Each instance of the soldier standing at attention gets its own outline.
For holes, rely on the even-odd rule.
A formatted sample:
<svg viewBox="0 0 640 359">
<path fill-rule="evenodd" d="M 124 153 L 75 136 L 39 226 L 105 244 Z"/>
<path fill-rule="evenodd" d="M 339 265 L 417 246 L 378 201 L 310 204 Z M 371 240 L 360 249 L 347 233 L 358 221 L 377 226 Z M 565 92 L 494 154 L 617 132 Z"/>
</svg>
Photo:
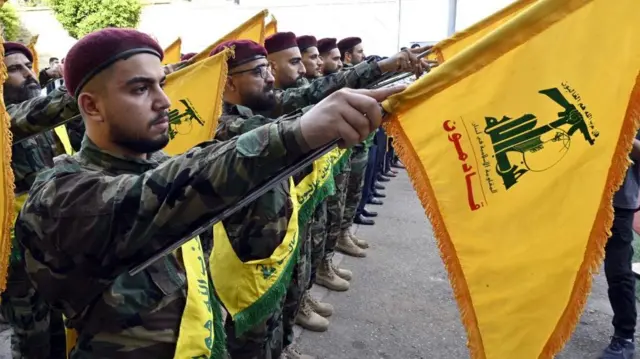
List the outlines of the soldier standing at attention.
<svg viewBox="0 0 640 359">
<path fill-rule="evenodd" d="M 302 56 L 302 61 L 305 68 L 305 76 L 307 80 L 311 81 L 323 76 L 322 70 L 323 62 L 318 50 L 318 46 L 316 37 L 309 35 L 297 37 L 296 41 Z"/>
<path fill-rule="evenodd" d="M 52 169 L 42 172 L 36 180 L 16 223 L 16 239 L 20 242 L 27 272 L 46 301 L 63 312 L 80 336 L 70 358 L 141 358 L 222 357 L 223 334 L 217 332 L 213 339 L 215 305 L 207 278 L 198 237 L 131 277 L 127 270 L 203 226 L 226 207 L 236 202 L 265 180 L 304 157 L 310 151 L 338 138 L 344 147 L 360 142 L 380 124 L 381 116 L 378 103 L 392 91 L 340 90 L 295 120 L 267 124 L 227 142 L 205 142 L 179 156 L 169 158 L 159 151 L 168 143 L 168 111 L 170 103 L 162 88 L 166 77 L 161 64 L 164 52 L 151 37 L 135 30 L 108 28 L 89 34 L 77 42 L 68 53 L 65 64 L 65 83 L 76 98 L 86 126 L 86 136 L 80 151 L 73 156 L 60 156 Z"/>
<path fill-rule="evenodd" d="M 63 145 L 50 129 L 79 113 L 73 97 L 68 95 L 64 87 L 54 89 L 46 96 L 41 96 L 40 86 L 32 69 L 33 54 L 21 43 L 3 42 L 5 53 L 4 62 L 7 68 L 8 77 L 3 85 L 6 109 L 11 119 L 11 130 L 13 135 L 12 158 L 12 168 L 15 178 L 16 213 L 20 208 L 38 173 L 52 166 L 54 157 L 65 152 Z M 14 357 L 43 358 L 66 358 L 64 326 L 60 312 L 53 311 L 42 299 L 28 279 L 20 256 L 12 255 L 9 270 L 7 288 L 2 294 L 1 315 L 10 323 L 14 333 L 12 337 L 12 349 Z"/>
</svg>

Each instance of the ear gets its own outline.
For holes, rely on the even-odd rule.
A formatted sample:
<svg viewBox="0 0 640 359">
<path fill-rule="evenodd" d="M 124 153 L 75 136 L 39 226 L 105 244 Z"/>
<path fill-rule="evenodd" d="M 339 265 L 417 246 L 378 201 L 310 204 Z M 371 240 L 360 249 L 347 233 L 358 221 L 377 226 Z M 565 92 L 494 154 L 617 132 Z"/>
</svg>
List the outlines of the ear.
<svg viewBox="0 0 640 359">
<path fill-rule="evenodd" d="M 352 54 L 350 52 L 346 52 L 345 55 L 345 61 L 343 62 L 350 62 L 352 58 Z"/>
<path fill-rule="evenodd" d="M 228 76 L 227 79 L 225 86 L 225 92 L 234 92 L 236 88 L 236 87 L 231 76 Z"/>
<path fill-rule="evenodd" d="M 271 60 L 268 61 L 271 68 L 271 72 L 274 77 L 277 71 L 277 63 L 275 61 Z"/>
<path fill-rule="evenodd" d="M 79 96 L 77 100 L 78 106 L 81 112 L 86 119 L 93 121 L 102 122 L 104 121 L 98 105 L 97 98 L 93 94 L 86 92 L 82 92 Z"/>
</svg>

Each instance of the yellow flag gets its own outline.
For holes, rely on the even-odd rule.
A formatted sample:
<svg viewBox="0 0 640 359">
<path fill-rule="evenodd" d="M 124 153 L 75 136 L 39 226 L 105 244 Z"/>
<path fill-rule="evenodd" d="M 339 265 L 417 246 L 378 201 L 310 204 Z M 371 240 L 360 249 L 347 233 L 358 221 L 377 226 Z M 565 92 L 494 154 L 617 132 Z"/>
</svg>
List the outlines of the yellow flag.
<svg viewBox="0 0 640 359">
<path fill-rule="evenodd" d="M 181 38 L 179 37 L 164 50 L 164 57 L 162 63 L 165 65 L 170 64 L 174 64 L 180 62 L 181 58 Z"/>
<path fill-rule="evenodd" d="M 473 25 L 434 45 L 431 59 L 436 60 L 441 63 L 468 47 L 472 45 L 483 37 L 524 11 L 539 0 L 519 0 Z"/>
<path fill-rule="evenodd" d="M 214 56 L 178 71 L 168 75 L 165 90 L 172 103 L 169 115 L 169 134 L 171 139 L 164 151 L 172 155 L 181 154 L 199 143 L 213 139 L 218 120 L 222 112 L 222 98 L 227 77 L 227 59 L 234 54 L 231 50 L 226 50 Z"/>
<path fill-rule="evenodd" d="M 5 108 L 2 86 L 0 86 L 0 147 L 2 150 L 2 155 L 0 155 L 0 223 L 2 227 L 0 230 L 0 293 L 6 288 L 8 268 L 10 258 L 12 237 L 11 232 L 13 228 L 14 218 L 14 177 L 11 166 L 12 150 L 12 135 L 10 131 L 11 120 Z M 4 63 L 4 46 L 0 46 L 0 84 L 4 83 L 8 76 L 6 67 Z"/>
<path fill-rule="evenodd" d="M 195 62 L 200 61 L 208 57 L 211 51 L 220 44 L 226 41 L 242 39 L 252 40 L 260 44 L 264 44 L 265 34 L 265 18 L 269 11 L 265 9 L 260 12 L 217 41 L 209 46 L 204 50 L 196 55 L 192 60 Z"/>
<path fill-rule="evenodd" d="M 592 274 L 599 268 L 613 218 L 612 196 L 625 177 L 630 148 L 637 130 L 640 111 L 640 20 L 640 0 L 542 0 L 419 80 L 402 93 L 392 97 L 382 105 L 394 117 L 387 127 L 398 143 L 397 148 L 431 222 L 467 330 L 472 358 L 493 359 L 515 358 L 522 359 L 552 358 L 569 338 L 584 307 L 591 286 Z M 611 56 L 594 56 L 594 43 L 600 52 Z"/>
<path fill-rule="evenodd" d="M 269 37 L 269 36 L 273 35 L 278 32 L 277 25 L 277 21 L 275 17 L 273 16 L 272 15 L 272 20 L 266 25 L 265 30 L 265 38 Z"/>
<path fill-rule="evenodd" d="M 36 35 L 32 37 L 27 46 L 31 53 L 32 53 L 33 59 L 32 68 L 36 75 L 38 75 L 40 70 L 39 67 L 39 57 L 35 47 L 38 39 L 39 35 Z"/>
</svg>

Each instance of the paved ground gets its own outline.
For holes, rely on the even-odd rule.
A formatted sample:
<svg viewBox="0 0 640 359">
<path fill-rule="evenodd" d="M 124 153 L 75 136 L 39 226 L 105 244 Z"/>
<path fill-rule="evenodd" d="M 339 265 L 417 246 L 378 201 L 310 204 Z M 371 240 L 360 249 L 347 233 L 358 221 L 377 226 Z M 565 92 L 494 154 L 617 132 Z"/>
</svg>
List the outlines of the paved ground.
<svg viewBox="0 0 640 359">
<path fill-rule="evenodd" d="M 404 171 L 400 171 L 399 177 L 388 183 L 386 192 L 389 196 L 383 206 L 370 206 L 380 213 L 375 226 L 363 226 L 357 229 L 358 235 L 369 240 L 372 246 L 366 259 L 340 258 L 341 266 L 353 270 L 354 274 L 350 290 L 343 293 L 329 292 L 322 288 L 314 288 L 313 295 L 336 306 L 336 312 L 331 318 L 331 327 L 326 333 L 300 332 L 297 342 L 302 352 L 315 356 L 319 359 L 360 359 L 364 358 L 399 359 L 429 358 L 446 359 L 468 358 L 465 333 L 460 322 L 456 305 L 426 217 Z M 601 274 L 596 277 L 593 290 L 587 308 L 573 337 L 558 358 L 565 359 L 594 359 L 609 339 L 611 311 L 606 294 L 606 282 Z"/>
</svg>

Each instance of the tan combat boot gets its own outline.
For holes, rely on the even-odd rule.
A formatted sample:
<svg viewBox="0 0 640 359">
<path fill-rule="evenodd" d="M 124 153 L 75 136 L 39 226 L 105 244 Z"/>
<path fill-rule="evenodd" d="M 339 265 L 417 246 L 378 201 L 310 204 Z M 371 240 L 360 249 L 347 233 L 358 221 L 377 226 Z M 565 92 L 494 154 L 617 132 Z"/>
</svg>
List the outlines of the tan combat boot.
<svg viewBox="0 0 640 359">
<path fill-rule="evenodd" d="M 352 241 L 359 247 L 363 249 L 365 249 L 369 248 L 369 243 L 364 240 L 357 237 L 349 231 L 350 232 L 348 232 Z"/>
<path fill-rule="evenodd" d="M 283 352 L 280 358 L 281 359 L 314 359 L 316 358 L 308 355 L 302 354 L 295 348 L 291 345 L 289 345 Z"/>
<path fill-rule="evenodd" d="M 314 312 L 324 317 L 330 317 L 333 313 L 334 309 L 332 305 L 328 303 L 321 302 L 316 299 L 311 295 L 309 290 L 307 290 L 304 295 L 303 300 L 306 300 L 309 305 Z"/>
<path fill-rule="evenodd" d="M 342 278 L 337 275 L 333 270 L 332 265 L 331 266 L 332 261 L 327 259 L 323 259 L 320 265 L 317 270 L 315 283 L 319 285 L 323 286 L 331 290 L 336 291 L 347 291 L 349 288 L 349 282 Z"/>
<path fill-rule="evenodd" d="M 355 257 L 366 257 L 366 252 L 361 248 L 355 244 L 351 238 L 349 230 L 340 233 L 336 245 L 336 249 L 345 254 Z"/>
<path fill-rule="evenodd" d="M 352 278 L 353 272 L 347 269 L 337 267 L 331 260 L 331 267 L 335 274 L 336 274 L 341 278 L 349 282 Z"/>
<path fill-rule="evenodd" d="M 325 318 L 314 312 L 308 302 L 302 298 L 300 309 L 295 319 L 295 323 L 299 325 L 305 329 L 316 332 L 323 332 L 327 330 L 329 326 L 329 321 Z"/>
</svg>

